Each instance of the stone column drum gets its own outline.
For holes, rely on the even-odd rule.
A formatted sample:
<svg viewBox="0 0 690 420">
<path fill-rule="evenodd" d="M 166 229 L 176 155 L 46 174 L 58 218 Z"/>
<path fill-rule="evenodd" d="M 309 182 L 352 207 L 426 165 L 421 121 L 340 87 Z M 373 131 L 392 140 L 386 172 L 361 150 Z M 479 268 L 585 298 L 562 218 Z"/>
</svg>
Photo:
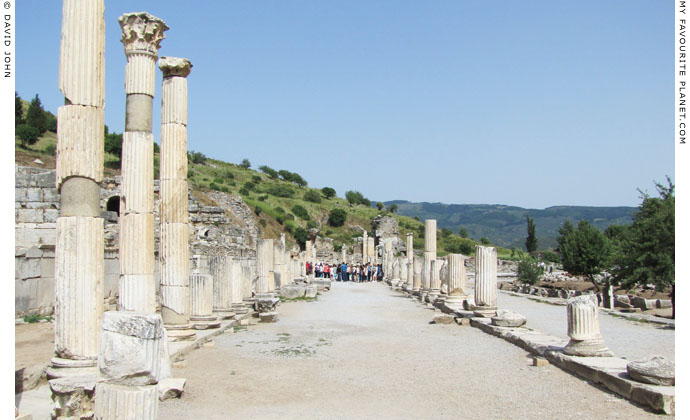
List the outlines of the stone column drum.
<svg viewBox="0 0 690 420">
<path fill-rule="evenodd" d="M 127 95 L 125 129 L 122 146 L 122 168 L 120 232 L 120 257 L 119 310 L 154 313 L 157 307 L 155 294 L 154 271 L 153 159 L 152 104 L 155 91 L 155 64 L 160 43 L 164 38 L 164 33 L 168 28 L 164 21 L 145 12 L 123 14 L 118 20 L 122 30 L 122 40 L 127 61 L 125 72 L 125 90 Z"/>
<path fill-rule="evenodd" d="M 270 291 L 274 291 L 280 288 L 282 282 L 283 272 L 283 251 L 284 249 L 279 241 L 274 243 L 273 258 L 273 272 L 274 270 L 273 285 L 269 284 Z"/>
<path fill-rule="evenodd" d="M 313 254 L 312 250 L 313 250 L 312 240 L 308 240 L 305 242 L 306 260 L 313 263 L 314 261 L 312 260 Z"/>
<path fill-rule="evenodd" d="M 66 105 L 58 108 L 58 134 L 56 164 L 56 187 L 60 193 L 60 214 L 56 223 L 55 267 L 55 354 L 47 373 L 50 378 L 89 373 L 97 377 L 98 335 L 103 309 L 104 255 L 103 221 L 100 217 L 100 183 L 103 177 L 103 129 L 105 98 L 105 29 L 103 0 L 63 0 L 60 54 L 59 89 L 64 96 Z"/>
<path fill-rule="evenodd" d="M 437 229 L 437 221 L 433 219 L 426 219 L 425 222 L 425 251 L 433 253 L 433 259 L 436 259 L 437 245 L 437 239 L 436 235 Z"/>
<path fill-rule="evenodd" d="M 217 317 L 213 315 L 213 276 L 200 274 L 190 274 L 190 285 L 191 303 L 190 320 L 194 328 L 198 329 L 217 328 L 220 324 Z"/>
<path fill-rule="evenodd" d="M 367 261 L 373 263 L 377 262 L 375 256 L 376 254 L 375 241 L 375 237 L 368 237 L 367 240 Z"/>
<path fill-rule="evenodd" d="M 412 257 L 418 261 L 412 263 L 413 278 L 412 289 L 414 294 L 419 294 L 421 289 L 422 277 L 422 273 L 424 264 L 423 263 L 423 259 L 419 257 Z"/>
<path fill-rule="evenodd" d="M 448 254 L 448 297 L 445 302 L 450 305 L 455 305 L 462 306 L 467 297 L 465 290 L 466 290 L 466 279 L 465 256 L 458 254 Z"/>
<path fill-rule="evenodd" d="M 364 231 L 366 232 L 363 232 L 362 241 L 362 263 L 366 263 L 367 262 L 368 250 L 368 232 Z"/>
<path fill-rule="evenodd" d="M 615 355 L 605 344 L 599 328 L 598 303 L 596 295 L 589 294 L 575 297 L 568 300 L 567 307 L 568 334 L 571 339 L 563 350 L 565 354 L 576 356 L 591 357 L 611 357 Z"/>
<path fill-rule="evenodd" d="M 413 290 L 414 282 L 414 264 L 411 260 L 406 263 L 406 279 L 407 291 L 409 292 Z"/>
<path fill-rule="evenodd" d="M 258 294 L 270 292 L 270 274 L 273 270 L 273 239 L 264 239 L 259 241 L 257 248 L 257 273 L 258 279 L 256 287 L 256 293 Z"/>
<path fill-rule="evenodd" d="M 441 287 L 440 274 L 441 265 L 443 264 L 443 260 L 432 260 L 430 263 L 429 293 L 428 295 L 429 301 L 433 302 L 440 294 Z"/>
<path fill-rule="evenodd" d="M 187 168 L 187 79 L 192 67 L 190 61 L 184 58 L 162 57 L 159 62 L 159 67 L 163 73 L 161 117 L 160 176 L 160 292 L 161 314 L 169 336 L 188 335 L 190 310 L 189 273 L 189 244 Z"/>
<path fill-rule="evenodd" d="M 231 262 L 231 257 L 227 256 L 216 256 L 211 258 L 209 263 L 211 275 L 213 276 L 213 313 L 221 319 L 227 319 L 232 318 L 235 314 L 232 308 Z"/>
<path fill-rule="evenodd" d="M 131 419 L 154 420 L 158 418 L 158 383 L 161 377 L 161 353 L 165 344 L 161 315 L 131 312 L 106 312 L 104 315 L 100 341 L 99 367 L 101 380 L 95 387 L 95 418 L 106 420 L 127 420 Z"/>
<path fill-rule="evenodd" d="M 347 249 L 346 245 L 343 244 L 341 250 L 341 256 L 342 260 L 341 262 L 347 263 Z"/>
<path fill-rule="evenodd" d="M 407 282 L 408 274 L 407 275 L 408 266 L 408 262 L 407 258 L 400 258 L 399 260 L 400 274 L 400 278 L 401 286 Z"/>
<path fill-rule="evenodd" d="M 497 305 L 497 255 L 496 248 L 477 245 L 475 253 L 475 303 L 476 307 L 473 313 L 477 316 L 490 317 L 496 315 Z"/>
<path fill-rule="evenodd" d="M 420 286 L 421 295 L 425 298 L 428 293 L 430 289 L 431 273 L 431 263 L 435 258 L 435 252 L 431 252 L 425 251 L 423 255 L 423 263 L 421 275 L 421 288 Z"/>
</svg>

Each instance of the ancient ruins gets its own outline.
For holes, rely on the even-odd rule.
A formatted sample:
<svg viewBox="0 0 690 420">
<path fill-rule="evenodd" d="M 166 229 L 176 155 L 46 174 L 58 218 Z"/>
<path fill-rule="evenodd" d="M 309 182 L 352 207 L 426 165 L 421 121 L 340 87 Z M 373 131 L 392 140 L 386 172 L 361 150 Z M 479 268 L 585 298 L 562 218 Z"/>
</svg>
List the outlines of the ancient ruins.
<svg viewBox="0 0 690 420">
<path fill-rule="evenodd" d="M 38 220 L 17 222 L 18 278 L 36 285 L 30 290 L 18 290 L 16 313 L 54 314 L 54 355 L 45 373 L 52 393 L 53 419 L 158 419 L 161 401 L 174 397 L 184 400 L 185 378 L 174 377 L 172 365 L 194 350 L 236 327 L 279 325 L 283 303 L 337 294 L 341 285 L 307 272 L 307 264 L 381 264 L 385 286 L 376 282 L 361 287 L 381 288 L 398 297 L 401 304 L 429 311 L 432 323 L 475 328 L 528 350 L 536 366 L 552 365 L 594 382 L 616 394 L 660 412 L 672 414 L 675 406 L 675 368 L 672 361 L 656 356 L 630 362 L 614 355 L 605 342 L 600 329 L 600 307 L 613 311 L 612 294 L 603 306 L 595 293 L 569 296 L 560 321 L 568 329 L 569 342 L 529 328 L 530 318 L 499 306 L 499 262 L 496 247 L 476 245 L 474 256 L 437 252 L 437 220 L 424 220 L 423 249 L 414 250 L 414 233 L 399 234 L 396 218 L 379 214 L 362 232 L 336 250 L 332 238 L 310 236 L 302 248 L 287 241 L 284 233 L 277 237 L 262 234 L 249 207 L 240 197 L 217 194 L 219 207 L 205 206 L 191 195 L 187 179 L 188 83 L 193 64 L 186 58 L 158 55 L 167 30 L 175 36 L 164 20 L 145 12 L 125 13 L 119 19 L 125 56 L 126 127 L 124 131 L 121 177 L 104 178 L 105 37 L 104 0 L 63 0 L 59 87 L 66 101 L 59 109 L 56 171 L 41 171 L 17 167 L 17 189 L 26 189 L 17 202 L 18 213 L 24 212 L 31 190 L 56 208 L 42 211 Z M 154 181 L 152 113 L 155 98 L 156 62 L 162 74 L 161 103 L 160 177 Z"/>
</svg>

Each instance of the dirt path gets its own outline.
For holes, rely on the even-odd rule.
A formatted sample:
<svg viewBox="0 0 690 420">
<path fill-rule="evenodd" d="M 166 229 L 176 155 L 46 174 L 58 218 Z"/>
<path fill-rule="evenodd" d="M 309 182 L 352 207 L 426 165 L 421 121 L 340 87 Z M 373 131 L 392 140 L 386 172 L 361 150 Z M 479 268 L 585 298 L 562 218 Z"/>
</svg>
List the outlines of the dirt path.
<svg viewBox="0 0 690 420">
<path fill-rule="evenodd" d="M 287 303 L 279 306 L 280 322 L 273 324 L 260 324 L 217 338 L 215 347 L 203 348 L 190 354 L 185 368 L 173 370 L 175 376 L 188 378 L 185 394 L 181 400 L 165 401 L 160 408 L 160 419 L 307 419 L 478 419 L 630 419 L 657 419 L 661 418 L 551 366 L 539 368 L 530 366 L 531 360 L 525 351 L 473 328 L 453 325 L 429 325 L 433 312 L 379 284 L 334 283 L 334 288 L 314 302 Z"/>
</svg>

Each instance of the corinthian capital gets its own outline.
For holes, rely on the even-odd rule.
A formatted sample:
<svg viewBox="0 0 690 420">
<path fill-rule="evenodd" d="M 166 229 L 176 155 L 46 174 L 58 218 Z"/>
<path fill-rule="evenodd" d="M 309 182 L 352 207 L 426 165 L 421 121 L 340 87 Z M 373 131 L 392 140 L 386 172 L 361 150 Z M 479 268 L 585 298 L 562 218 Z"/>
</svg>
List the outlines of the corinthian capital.
<svg viewBox="0 0 690 420">
<path fill-rule="evenodd" d="M 157 55 L 160 43 L 165 37 L 164 32 L 169 29 L 164 21 L 146 12 L 136 12 L 134 13 L 126 13 L 119 17 L 118 21 L 122 29 L 122 35 L 121 42 L 123 43 L 126 54 L 135 53 L 148 53 L 153 55 Z"/>
<path fill-rule="evenodd" d="M 187 77 L 189 74 L 193 66 L 189 60 L 185 58 L 171 57 L 164 56 L 159 59 L 158 64 L 160 69 L 163 73 L 164 78 L 175 76 Z"/>
</svg>

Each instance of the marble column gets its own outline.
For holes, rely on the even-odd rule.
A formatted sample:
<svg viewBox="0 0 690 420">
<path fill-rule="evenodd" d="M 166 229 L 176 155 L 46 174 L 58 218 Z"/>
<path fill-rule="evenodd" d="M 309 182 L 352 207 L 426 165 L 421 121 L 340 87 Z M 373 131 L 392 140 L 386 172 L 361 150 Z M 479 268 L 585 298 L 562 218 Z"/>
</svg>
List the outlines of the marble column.
<svg viewBox="0 0 690 420">
<path fill-rule="evenodd" d="M 435 219 L 427 219 L 425 222 L 425 236 L 424 265 L 422 273 L 422 282 L 421 289 L 424 299 L 429 292 L 431 277 L 431 262 L 435 260 L 437 255 L 436 226 L 437 224 Z"/>
<path fill-rule="evenodd" d="M 406 258 L 399 258 L 400 276 L 400 280 L 401 286 L 407 282 L 408 274 L 407 275 L 408 263 L 408 259 Z"/>
<path fill-rule="evenodd" d="M 279 241 L 274 243 L 273 256 L 273 272 L 274 270 L 273 284 L 269 284 L 269 288 L 271 292 L 279 289 L 282 283 L 283 273 L 283 255 L 284 249 Z"/>
<path fill-rule="evenodd" d="M 258 279 L 256 287 L 256 294 L 268 293 L 271 291 L 270 286 L 270 276 L 273 269 L 273 239 L 264 239 L 259 241 L 257 248 L 257 273 Z"/>
<path fill-rule="evenodd" d="M 362 263 L 366 265 L 368 253 L 368 232 L 364 231 L 366 232 L 363 232 L 362 241 Z"/>
<path fill-rule="evenodd" d="M 248 312 L 248 308 L 244 303 L 244 296 L 245 294 L 244 289 L 245 285 L 244 280 L 244 274 L 243 261 L 238 259 L 233 258 L 231 262 L 231 296 L 232 310 L 237 314 L 243 314 Z"/>
<path fill-rule="evenodd" d="M 55 353 L 47 373 L 49 378 L 88 373 L 97 376 L 98 336 L 103 311 L 104 249 L 103 221 L 100 217 L 100 186 L 103 176 L 103 129 L 105 98 L 105 29 L 103 0 L 63 0 L 59 87 L 67 104 L 58 108 L 58 134 L 56 164 L 56 187 L 60 193 L 60 213 L 56 223 L 55 267 Z"/>
<path fill-rule="evenodd" d="M 450 305 L 462 306 L 465 299 L 467 299 L 466 290 L 466 281 L 465 256 L 458 254 L 448 254 L 448 297 L 445 302 Z"/>
<path fill-rule="evenodd" d="M 341 254 L 342 260 L 341 262 L 347 263 L 347 248 L 345 244 L 343 244 L 341 250 Z"/>
<path fill-rule="evenodd" d="M 436 259 L 430 262 L 430 268 L 429 291 L 429 300 L 433 302 L 440 294 L 441 285 L 440 276 L 440 272 L 441 266 L 444 261 Z"/>
<path fill-rule="evenodd" d="M 213 315 L 213 275 L 195 274 L 190 274 L 190 292 L 191 296 L 190 309 L 190 320 L 194 328 L 199 329 L 216 328 L 220 326 L 217 316 Z"/>
<path fill-rule="evenodd" d="M 123 14 L 118 20 L 122 30 L 122 40 L 127 61 L 125 72 L 126 114 L 122 148 L 120 227 L 120 255 L 119 310 L 155 313 L 157 307 L 155 294 L 154 271 L 155 261 L 154 256 L 153 167 L 152 105 L 155 92 L 155 64 L 158 58 L 157 53 L 165 32 L 168 28 L 164 21 L 145 12 Z"/>
<path fill-rule="evenodd" d="M 590 294 L 575 297 L 568 300 L 567 307 L 568 334 L 570 338 L 569 342 L 563 350 L 565 354 L 576 356 L 591 357 L 610 357 L 614 356 L 613 352 L 607 348 L 600 333 L 599 322 L 598 301 L 596 295 Z"/>
<path fill-rule="evenodd" d="M 189 244 L 187 166 L 187 78 L 193 65 L 186 58 L 160 57 L 159 67 L 163 73 L 161 108 L 160 182 L 159 204 L 160 234 L 160 292 L 161 314 L 169 337 L 184 334 L 190 326 L 189 255 Z"/>
<path fill-rule="evenodd" d="M 232 296 L 231 269 L 232 259 L 228 256 L 216 256 L 211 258 L 209 262 L 210 272 L 213 277 L 213 313 L 221 319 L 227 319 L 232 318 L 235 314 L 232 307 Z"/>
<path fill-rule="evenodd" d="M 490 317 L 496 315 L 497 305 L 497 255 L 496 248 L 477 245 L 475 253 L 475 303 L 476 307 L 474 311 L 475 316 L 479 316 Z"/>
<path fill-rule="evenodd" d="M 424 266 L 423 259 L 419 257 L 412 257 L 417 260 L 412 263 L 413 279 L 412 288 L 413 294 L 419 294 L 421 289 L 422 277 L 423 268 Z"/>
<path fill-rule="evenodd" d="M 373 264 L 376 263 L 376 257 L 375 238 L 373 237 L 368 237 L 367 240 L 367 262 L 369 262 Z"/>
<path fill-rule="evenodd" d="M 392 264 L 392 274 L 393 272 L 392 279 L 395 281 L 400 281 L 401 277 L 400 259 L 396 258 L 392 258 L 391 261 L 392 261 L 391 266 Z"/>
<path fill-rule="evenodd" d="M 243 304 L 248 307 L 252 305 L 251 300 L 253 296 L 253 286 L 255 275 L 255 266 L 252 265 L 252 260 L 248 259 L 242 259 L 242 294 Z"/>
<path fill-rule="evenodd" d="M 311 240 L 307 240 L 305 244 L 306 256 L 306 260 L 309 262 L 314 263 L 313 259 L 312 261 L 313 255 L 313 245 Z"/>
</svg>

